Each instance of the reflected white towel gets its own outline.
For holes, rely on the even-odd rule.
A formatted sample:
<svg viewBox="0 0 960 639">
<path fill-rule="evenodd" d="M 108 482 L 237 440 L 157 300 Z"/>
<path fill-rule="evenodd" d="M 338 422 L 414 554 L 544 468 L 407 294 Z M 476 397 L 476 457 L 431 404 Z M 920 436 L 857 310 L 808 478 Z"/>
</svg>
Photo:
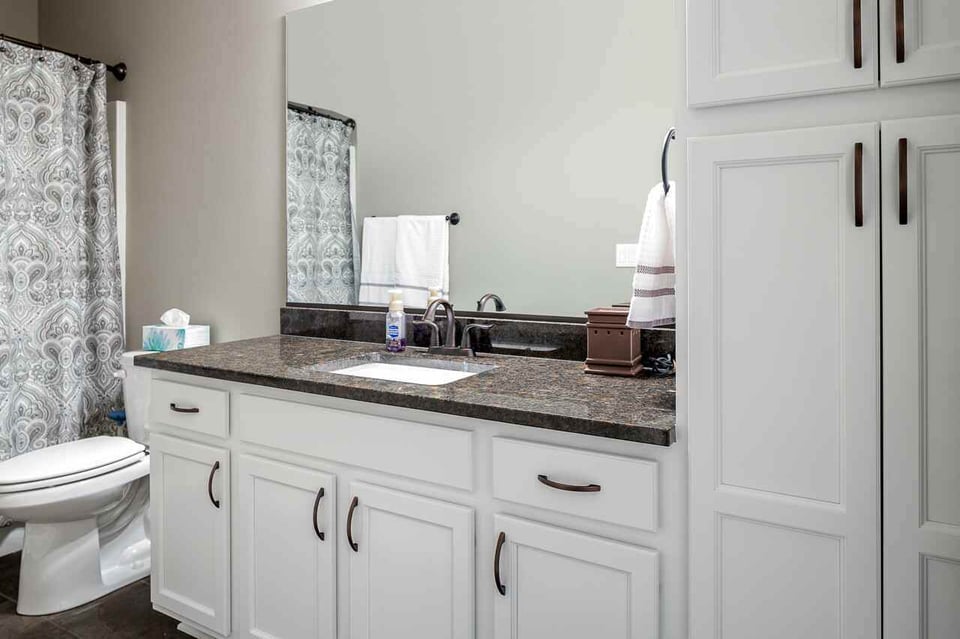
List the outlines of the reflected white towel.
<svg viewBox="0 0 960 639">
<path fill-rule="evenodd" d="M 675 182 L 670 182 L 669 192 L 665 195 L 662 183 L 658 183 L 649 193 L 638 240 L 637 265 L 633 280 L 633 289 L 627 325 L 634 328 L 648 328 L 675 323 L 676 311 L 675 282 Z"/>
<path fill-rule="evenodd" d="M 389 301 L 389 290 L 396 287 L 397 282 L 396 261 L 398 224 L 396 217 L 364 217 L 363 224 L 361 259 L 361 271 L 359 295 L 359 305 L 386 305 Z"/>
<path fill-rule="evenodd" d="M 449 225 L 444 215 L 402 215 L 397 217 L 396 260 L 397 287 L 403 289 L 405 306 L 413 308 L 425 308 L 430 288 L 439 288 L 444 296 L 449 295 Z"/>
</svg>

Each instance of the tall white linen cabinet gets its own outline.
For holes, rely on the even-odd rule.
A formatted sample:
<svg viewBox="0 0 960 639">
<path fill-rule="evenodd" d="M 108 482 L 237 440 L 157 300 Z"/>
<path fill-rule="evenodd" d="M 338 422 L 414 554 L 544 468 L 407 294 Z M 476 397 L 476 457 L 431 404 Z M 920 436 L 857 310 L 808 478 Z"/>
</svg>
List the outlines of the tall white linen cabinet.
<svg viewBox="0 0 960 639">
<path fill-rule="evenodd" d="M 686 138 L 686 189 L 681 194 L 680 255 L 685 257 L 686 405 L 690 479 L 688 631 L 691 639 L 958 639 L 960 631 L 960 165 L 960 1 L 942 0 L 688 0 L 678 9 L 685 21 L 686 89 L 678 128 Z"/>
</svg>

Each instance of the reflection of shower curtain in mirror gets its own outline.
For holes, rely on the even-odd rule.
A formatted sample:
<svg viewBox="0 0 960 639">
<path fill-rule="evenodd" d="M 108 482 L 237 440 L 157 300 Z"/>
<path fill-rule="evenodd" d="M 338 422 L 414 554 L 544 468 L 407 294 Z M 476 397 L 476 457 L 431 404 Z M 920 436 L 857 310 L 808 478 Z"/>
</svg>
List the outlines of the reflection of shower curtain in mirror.
<svg viewBox="0 0 960 639">
<path fill-rule="evenodd" d="M 106 413 L 121 404 L 121 381 L 114 377 L 123 347 L 120 267 L 106 104 L 105 67 L 101 64 L 91 67 L 59 53 L 36 51 L 0 40 L 0 290 L 0 460 L 83 436 L 116 432 Z"/>
<path fill-rule="evenodd" d="M 350 144 L 353 128 L 340 121 L 320 116 L 306 114 L 287 109 L 287 298 L 289 302 L 347 304 L 356 304 L 353 215 L 350 193 Z"/>
</svg>

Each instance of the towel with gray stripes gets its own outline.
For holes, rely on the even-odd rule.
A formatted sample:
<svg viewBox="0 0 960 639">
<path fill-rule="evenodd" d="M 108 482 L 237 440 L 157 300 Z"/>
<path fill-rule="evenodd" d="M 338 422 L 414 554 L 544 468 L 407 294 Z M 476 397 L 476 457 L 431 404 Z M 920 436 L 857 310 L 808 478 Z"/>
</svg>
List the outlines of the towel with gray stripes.
<svg viewBox="0 0 960 639">
<path fill-rule="evenodd" d="M 676 191 L 674 182 L 669 182 L 669 188 L 666 194 L 662 183 L 658 183 L 649 193 L 639 235 L 637 253 L 637 264 L 633 279 L 633 289 L 627 323 L 631 328 L 648 328 L 672 324 L 676 322 L 675 265 L 675 227 Z"/>
</svg>

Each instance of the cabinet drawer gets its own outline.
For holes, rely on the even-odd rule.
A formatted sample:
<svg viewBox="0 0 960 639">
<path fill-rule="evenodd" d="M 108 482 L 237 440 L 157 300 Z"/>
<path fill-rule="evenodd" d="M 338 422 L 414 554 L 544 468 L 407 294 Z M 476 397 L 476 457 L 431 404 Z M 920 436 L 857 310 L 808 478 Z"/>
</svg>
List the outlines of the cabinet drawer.
<svg viewBox="0 0 960 639">
<path fill-rule="evenodd" d="M 473 486 L 472 432 L 373 415 L 248 395 L 237 395 L 234 403 L 237 432 L 242 441 L 337 462 L 469 490 Z"/>
<path fill-rule="evenodd" d="M 493 438 L 493 489 L 495 498 L 649 531 L 656 531 L 658 524 L 658 463 L 648 461 L 502 438 Z"/>
<path fill-rule="evenodd" d="M 160 424 L 168 425 L 186 430 L 224 438 L 228 437 L 229 392 L 155 379 L 151 381 L 150 395 L 149 422 L 151 429 Z"/>
</svg>

